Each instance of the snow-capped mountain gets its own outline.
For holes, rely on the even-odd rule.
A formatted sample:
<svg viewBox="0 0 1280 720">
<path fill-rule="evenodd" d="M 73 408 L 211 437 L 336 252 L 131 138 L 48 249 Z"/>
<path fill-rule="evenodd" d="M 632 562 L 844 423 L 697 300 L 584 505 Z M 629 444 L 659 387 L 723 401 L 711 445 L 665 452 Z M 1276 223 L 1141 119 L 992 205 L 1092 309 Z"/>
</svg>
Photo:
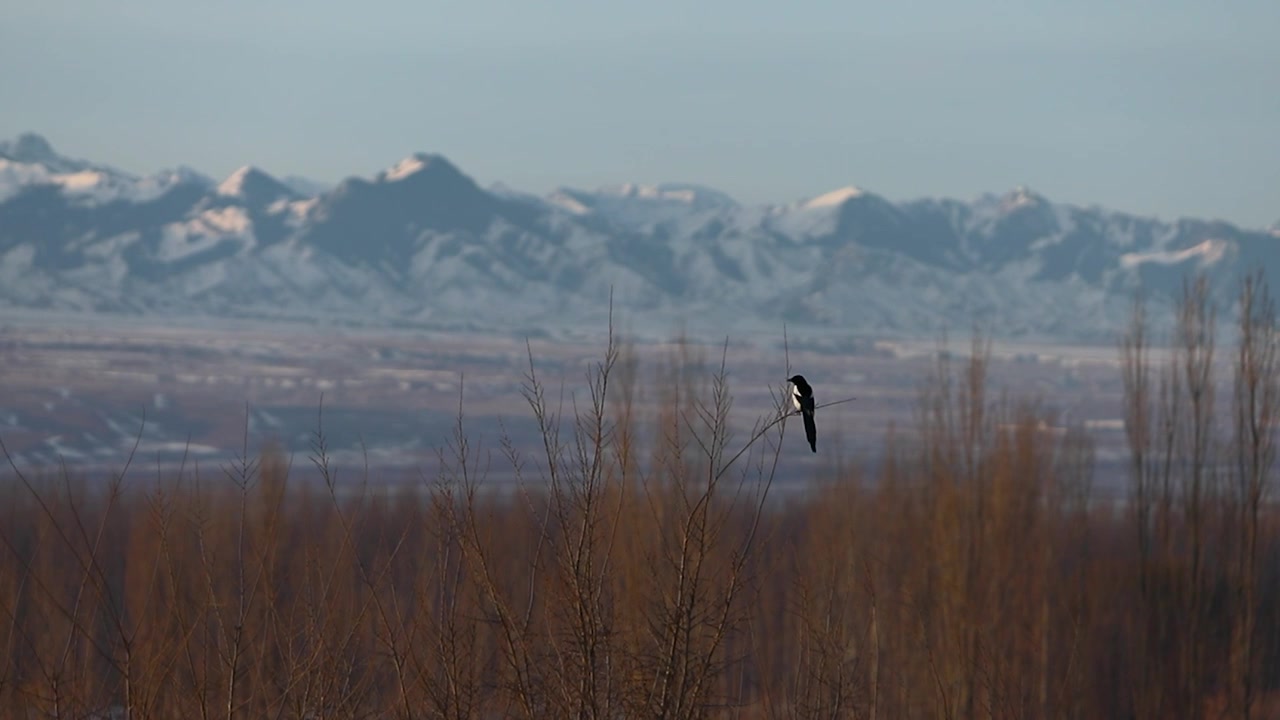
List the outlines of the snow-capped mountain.
<svg viewBox="0 0 1280 720">
<path fill-rule="evenodd" d="M 163 172 L 144 178 L 138 178 L 111 168 L 57 155 L 43 136 L 27 133 L 12 141 L 0 141 L 0 201 L 7 200 L 33 186 L 56 187 L 66 196 L 82 204 L 121 201 L 140 203 L 155 199 L 177 184 L 185 183 L 206 185 L 211 181 L 187 167 Z"/>
<path fill-rule="evenodd" d="M 1133 291 L 1143 286 L 1158 308 L 1168 305 L 1188 271 L 1207 270 L 1227 300 L 1240 274 L 1261 267 L 1278 288 L 1277 228 L 1249 231 L 1224 222 L 1186 219 L 1171 222 L 1052 202 L 1026 188 L 966 201 L 929 199 L 898 203 L 852 185 L 788 204 L 748 207 L 717 191 L 693 185 L 623 185 L 590 191 L 562 188 L 542 198 L 501 187 L 484 189 L 441 155 L 415 154 L 368 178 L 351 178 L 330 189 L 307 188 L 248 166 L 217 182 L 185 168 L 143 177 L 60 156 L 38 135 L 0 143 L 0 306 L 161 315 L 265 318 L 370 324 L 558 331 L 602 323 L 611 293 L 628 330 L 664 334 L 682 326 L 692 331 L 776 333 L 783 320 L 815 332 L 925 334 L 983 324 L 999 335 L 1104 340 L 1124 323 Z"/>
<path fill-rule="evenodd" d="M 738 204 L 729 196 L 716 190 L 689 184 L 664 183 L 657 185 L 626 184 L 606 187 L 590 192 L 568 188 L 560 188 L 550 194 L 545 200 L 574 215 L 596 214 L 629 229 L 650 232 L 655 226 L 696 214 L 738 209 Z"/>
</svg>

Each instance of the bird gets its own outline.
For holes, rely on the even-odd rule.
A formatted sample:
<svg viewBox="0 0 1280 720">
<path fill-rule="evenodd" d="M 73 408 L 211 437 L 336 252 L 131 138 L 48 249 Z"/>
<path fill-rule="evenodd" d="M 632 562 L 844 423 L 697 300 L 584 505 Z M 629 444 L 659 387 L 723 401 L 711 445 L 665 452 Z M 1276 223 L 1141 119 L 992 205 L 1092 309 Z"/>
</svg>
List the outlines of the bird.
<svg viewBox="0 0 1280 720">
<path fill-rule="evenodd" d="M 803 376 L 797 374 L 787 379 L 794 387 L 792 398 L 794 407 L 802 413 L 804 423 L 806 438 L 811 448 L 812 452 L 816 453 L 816 427 L 814 419 L 815 403 L 812 388 Z"/>
</svg>

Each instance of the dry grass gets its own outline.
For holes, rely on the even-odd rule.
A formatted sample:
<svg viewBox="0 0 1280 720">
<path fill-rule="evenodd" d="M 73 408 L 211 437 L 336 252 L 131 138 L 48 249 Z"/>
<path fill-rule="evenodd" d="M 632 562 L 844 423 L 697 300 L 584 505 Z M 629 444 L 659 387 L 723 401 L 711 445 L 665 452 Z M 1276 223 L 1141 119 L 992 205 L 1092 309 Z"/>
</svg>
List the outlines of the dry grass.
<svg viewBox="0 0 1280 720">
<path fill-rule="evenodd" d="M 194 467 L 151 480 L 129 468 L 107 483 L 81 483 L 65 471 L 35 477 L 14 469 L 0 502 L 0 717 L 254 718 L 481 717 L 1092 718 L 1267 717 L 1280 690 L 1280 522 L 1271 492 L 1277 372 L 1274 315 L 1264 289 L 1253 279 L 1243 290 L 1228 423 L 1217 422 L 1212 374 L 1213 310 L 1200 286 L 1189 285 L 1169 367 L 1152 367 L 1145 354 L 1150 335 L 1140 311 L 1122 349 L 1133 469 L 1130 499 L 1114 506 L 1090 499 L 1092 446 L 1083 430 L 1054 431 L 1058 418 L 1032 400 L 992 396 L 987 388 L 987 347 L 979 338 L 960 367 L 941 360 L 922 389 L 914 428 L 888 432 L 886 462 L 870 477 L 840 469 L 802 497 L 770 498 L 775 470 L 804 443 L 784 443 L 786 405 L 752 422 L 734 415 L 727 356 L 710 364 L 684 346 L 653 372 L 662 411 L 640 414 L 644 368 L 612 340 L 575 395 L 548 393 L 531 352 L 523 391 L 544 443 L 534 451 L 500 439 L 481 447 L 460 403 L 456 427 L 418 491 L 385 491 L 370 477 L 336 477 L 319 417 L 311 468 L 291 468 L 271 449 L 215 470 Z M 492 491 L 485 475 L 498 464 L 521 480 L 514 490 Z"/>
</svg>

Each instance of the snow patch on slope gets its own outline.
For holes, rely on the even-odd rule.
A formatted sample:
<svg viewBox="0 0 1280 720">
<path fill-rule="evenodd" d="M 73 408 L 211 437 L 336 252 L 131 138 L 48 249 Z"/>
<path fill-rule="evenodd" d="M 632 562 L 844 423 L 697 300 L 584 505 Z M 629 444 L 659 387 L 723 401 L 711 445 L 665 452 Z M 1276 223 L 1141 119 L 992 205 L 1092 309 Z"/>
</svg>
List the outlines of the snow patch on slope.
<svg viewBox="0 0 1280 720">
<path fill-rule="evenodd" d="M 106 203 L 120 200 L 138 203 L 153 200 L 187 177 L 180 173 L 170 173 L 143 178 L 137 178 L 117 173 L 90 169 L 67 172 L 54 172 L 42 164 L 17 163 L 0 157 L 0 203 L 16 195 L 27 187 L 39 185 L 57 185 L 63 194 L 81 201 L 96 203 Z"/>
<path fill-rule="evenodd" d="M 732 198 L 721 192 L 695 185 L 680 183 L 667 183 L 655 185 L 628 183 L 623 185 L 604 186 L 593 192 L 566 188 L 558 189 L 546 197 L 545 203 L 576 216 L 593 215 L 605 218 L 626 228 L 648 232 L 659 226 L 667 226 L 693 219 L 713 213 L 727 215 L 741 210 Z"/>
<path fill-rule="evenodd" d="M 1142 253 L 1127 253 L 1121 256 L 1119 260 L 1121 267 L 1129 269 L 1148 263 L 1167 265 L 1178 264 L 1198 257 L 1201 266 L 1211 265 L 1221 260 L 1227 250 L 1227 244 L 1224 240 L 1208 239 L 1194 246 L 1180 250 L 1171 251 L 1167 250 L 1160 250 Z"/>
<path fill-rule="evenodd" d="M 251 222 L 243 208 L 231 206 L 225 208 L 209 210 L 202 213 L 192 222 L 200 225 L 201 230 L 240 235 L 246 235 L 250 230 Z"/>
<path fill-rule="evenodd" d="M 241 196 L 243 193 L 243 188 L 246 177 L 254 170 L 251 166 L 243 166 L 235 171 L 216 187 L 216 194 L 223 196 Z"/>
<path fill-rule="evenodd" d="M 249 247 L 253 245 L 252 224 L 243 208 L 231 206 L 207 211 L 186 222 L 169 224 L 163 228 L 161 240 L 157 249 L 157 260 L 172 262 L 212 249 L 229 238 L 239 240 Z"/>
<path fill-rule="evenodd" d="M 676 183 L 648 184 L 626 183 L 619 185 L 604 186 L 598 189 L 597 194 L 624 198 L 682 203 L 687 205 L 714 206 L 732 206 L 737 204 L 730 198 L 721 192 L 694 185 Z"/>
<path fill-rule="evenodd" d="M 268 212 L 272 214 L 286 213 L 285 224 L 291 228 L 297 228 L 303 225 L 311 209 L 317 205 L 319 199 L 313 197 L 300 200 L 279 199 L 268 206 Z"/>
<path fill-rule="evenodd" d="M 775 208 L 769 215 L 768 222 L 771 227 L 795 239 L 802 240 L 832 233 L 838 224 L 838 205 L 822 205 L 810 207 L 804 204 Z"/>
<path fill-rule="evenodd" d="M 131 231 L 93 242 L 85 247 L 84 252 L 85 257 L 96 260 L 108 260 L 114 257 L 119 257 L 125 248 L 141 240 L 141 234 L 136 231 Z"/>
<path fill-rule="evenodd" d="M 813 209 L 837 206 L 851 199 L 863 196 L 865 194 L 863 190 L 854 186 L 847 186 L 823 194 L 813 198 L 803 203 L 802 209 Z"/>
<path fill-rule="evenodd" d="M 424 169 L 426 166 L 422 158 L 415 156 L 411 156 L 402 160 L 386 172 L 385 179 L 392 182 L 402 180 Z"/>
<path fill-rule="evenodd" d="M 547 196 L 547 201 L 554 206 L 564 210 L 571 214 L 579 216 L 589 214 L 591 209 L 569 193 L 564 191 L 556 191 Z"/>
<path fill-rule="evenodd" d="M 1001 199 L 1001 211 L 1007 214 L 1024 207 L 1028 207 L 1040 205 L 1044 203 L 1044 199 L 1025 185 L 1020 185 Z"/>
</svg>

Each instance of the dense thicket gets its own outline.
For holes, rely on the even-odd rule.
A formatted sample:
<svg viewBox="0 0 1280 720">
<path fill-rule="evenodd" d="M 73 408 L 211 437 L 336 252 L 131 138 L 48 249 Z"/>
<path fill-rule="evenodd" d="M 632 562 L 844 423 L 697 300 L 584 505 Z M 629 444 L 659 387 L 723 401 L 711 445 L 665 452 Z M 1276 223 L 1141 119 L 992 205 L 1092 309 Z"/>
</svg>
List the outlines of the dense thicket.
<svg viewBox="0 0 1280 720">
<path fill-rule="evenodd" d="M 888 433 L 884 464 L 870 476 L 837 469 L 803 496 L 770 497 L 786 421 L 781 413 L 759 419 L 749 432 L 733 412 L 727 374 L 682 355 L 654 373 L 666 380 L 656 417 L 637 410 L 639 368 L 612 341 L 571 410 L 549 405 L 531 357 L 525 397 L 545 441 L 539 449 L 475 447 L 464 415 L 416 492 L 336 478 L 320 431 L 309 468 L 289 468 L 271 451 L 228 467 L 147 478 L 132 470 L 103 485 L 13 472 L 0 503 L 0 717 L 256 718 L 443 717 L 1259 718 L 1280 716 L 1280 518 L 1272 493 L 1280 375 L 1272 303 L 1256 279 L 1248 279 L 1235 306 L 1234 349 L 1217 353 L 1214 309 L 1203 282 L 1188 283 L 1167 351 L 1156 358 L 1140 303 L 1120 350 L 1131 464 L 1128 496 L 1121 502 L 1091 500 L 1092 444 L 1031 399 L 993 399 L 981 340 L 958 366 L 941 359 L 921 393 L 915 427 Z M 518 486 L 492 491 L 484 476 L 496 462 L 516 472 Z"/>
</svg>

